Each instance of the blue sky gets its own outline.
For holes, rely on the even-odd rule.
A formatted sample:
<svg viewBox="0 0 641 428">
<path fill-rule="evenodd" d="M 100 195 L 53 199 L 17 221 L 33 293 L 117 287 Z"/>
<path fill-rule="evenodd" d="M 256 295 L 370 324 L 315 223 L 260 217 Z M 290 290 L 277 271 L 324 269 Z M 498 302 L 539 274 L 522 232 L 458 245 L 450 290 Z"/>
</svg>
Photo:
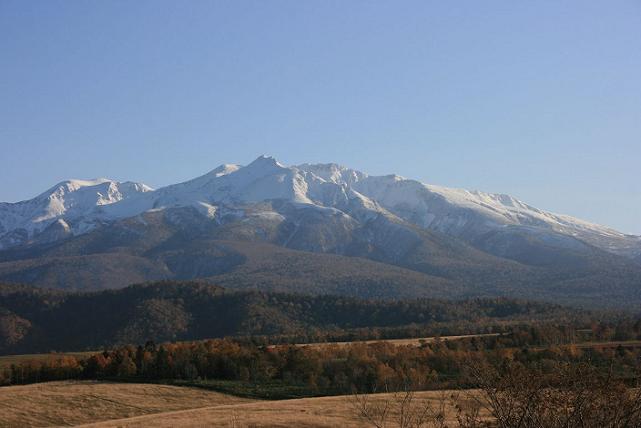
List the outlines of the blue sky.
<svg viewBox="0 0 641 428">
<path fill-rule="evenodd" d="M 375 174 L 396 173 L 430 183 L 511 194 L 538 207 L 609 225 L 628 233 L 641 234 L 641 1 L 455 1 L 140 1 L 0 1 L 0 201 L 15 201 L 32 197 L 62 179 L 103 177 L 141 181 L 156 187 L 192 178 L 224 163 L 248 163 L 260 154 L 271 154 L 286 164 L 333 161 Z"/>
</svg>

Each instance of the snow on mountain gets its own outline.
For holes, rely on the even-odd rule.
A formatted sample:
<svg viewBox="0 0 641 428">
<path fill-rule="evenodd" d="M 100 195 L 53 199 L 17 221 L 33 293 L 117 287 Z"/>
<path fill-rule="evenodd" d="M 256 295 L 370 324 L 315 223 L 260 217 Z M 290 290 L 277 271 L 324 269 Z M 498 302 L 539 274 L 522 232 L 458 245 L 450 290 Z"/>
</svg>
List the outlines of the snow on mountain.
<svg viewBox="0 0 641 428">
<path fill-rule="evenodd" d="M 395 175 L 373 176 L 334 164 L 307 164 L 287 167 L 271 157 L 261 156 L 247 166 L 225 164 L 195 179 L 154 190 L 142 184 L 101 179 L 87 181 L 73 180 L 60 183 L 32 200 L 12 204 L 0 203 L 0 248 L 22 244 L 47 231 L 47 240 L 88 231 L 101 223 L 135 216 L 148 211 L 179 207 L 193 207 L 206 217 L 214 220 L 229 211 L 242 212 L 242 207 L 270 200 L 288 201 L 289 205 L 336 212 L 362 223 L 381 215 L 398 219 L 423 228 L 451 235 L 472 242 L 487 233 L 511 226 L 527 228 L 529 234 L 540 230 L 543 236 L 552 232 L 581 240 L 614 253 L 636 257 L 641 253 L 641 237 L 631 237 L 611 229 L 567 216 L 550 213 L 531 206 L 511 196 L 430 185 Z M 262 209 L 251 214 L 282 220 L 284 216 Z"/>
<path fill-rule="evenodd" d="M 185 182 L 164 187 L 131 200 L 105 208 L 105 218 L 120 218 L 132 216 L 151 210 L 159 210 L 172 207 L 194 207 L 207 216 L 213 218 L 222 206 L 252 203 L 273 199 L 282 199 L 307 204 L 312 202 L 307 198 L 307 183 L 295 170 L 285 167 L 272 158 L 261 156 L 249 165 L 242 167 L 235 165 L 223 165 L 204 175 Z"/>
<path fill-rule="evenodd" d="M 55 225 L 74 234 L 83 233 L 95 227 L 95 221 L 101 208 L 130 198 L 137 194 L 154 191 L 150 187 L 140 183 L 128 182 L 119 182 L 103 178 L 91 180 L 68 180 L 57 184 L 41 194 L 30 200 L 14 203 L 0 203 L 0 248 L 22 244 Z"/>
<path fill-rule="evenodd" d="M 310 172 L 330 182 L 346 186 L 376 202 L 392 213 L 409 222 L 425 228 L 448 234 L 471 241 L 488 232 L 507 226 L 519 226 L 555 232 L 578 239 L 616 254 L 632 256 L 641 254 L 641 237 L 629 236 L 607 227 L 584 221 L 570 216 L 551 213 L 536 208 L 508 195 L 466 190 L 426 184 L 396 175 L 372 176 L 334 164 L 321 164 L 317 165 L 303 164 L 296 168 Z"/>
<path fill-rule="evenodd" d="M 149 210 L 158 210 L 173 207 L 195 207 L 204 214 L 213 217 L 220 208 L 250 204 L 271 200 L 283 200 L 296 204 L 321 208 L 332 208 L 337 205 L 344 205 L 351 199 L 357 200 L 368 209 L 376 209 L 376 204 L 353 190 L 340 184 L 329 182 L 318 176 L 295 167 L 286 167 L 271 157 L 261 156 L 247 166 L 223 165 L 204 175 L 182 183 L 168 186 L 130 200 L 104 208 L 105 218 L 119 218 L 133 216 Z"/>
</svg>

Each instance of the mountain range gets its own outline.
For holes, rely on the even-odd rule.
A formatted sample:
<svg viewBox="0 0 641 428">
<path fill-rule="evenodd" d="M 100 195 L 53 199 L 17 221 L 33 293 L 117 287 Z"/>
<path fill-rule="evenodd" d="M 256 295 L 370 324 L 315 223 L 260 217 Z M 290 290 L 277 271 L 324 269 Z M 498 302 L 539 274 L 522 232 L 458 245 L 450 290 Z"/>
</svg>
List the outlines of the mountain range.
<svg viewBox="0 0 641 428">
<path fill-rule="evenodd" d="M 641 303 L 641 238 L 565 215 L 545 212 L 508 195 L 441 187 L 393 175 L 375 176 L 334 164 L 306 164 L 287 167 L 271 157 L 261 156 L 247 166 L 225 164 L 195 179 L 154 190 L 145 184 L 104 179 L 63 181 L 30 200 L 14 203 L 0 203 L 0 280 L 53 288 L 90 289 L 119 288 L 131 283 L 162 279 L 207 279 L 223 287 L 380 298 L 510 296 L 597 306 L 637 305 Z"/>
</svg>

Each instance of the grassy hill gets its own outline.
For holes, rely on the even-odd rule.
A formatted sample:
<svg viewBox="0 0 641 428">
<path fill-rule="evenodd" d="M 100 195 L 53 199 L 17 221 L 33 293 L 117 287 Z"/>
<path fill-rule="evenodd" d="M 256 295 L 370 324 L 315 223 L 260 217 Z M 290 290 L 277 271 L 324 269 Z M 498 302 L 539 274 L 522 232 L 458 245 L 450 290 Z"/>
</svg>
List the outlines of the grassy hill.
<svg viewBox="0 0 641 428">
<path fill-rule="evenodd" d="M 0 427 L 36 427 L 77 425 L 165 412 L 170 412 L 203 407 L 211 408 L 220 405 L 229 405 L 252 402 L 249 400 L 202 389 L 162 385 L 82 381 L 65 381 L 34 385 L 5 387 L 0 389 L 0 406 L 3 410 L 0 414 Z"/>
<path fill-rule="evenodd" d="M 352 407 L 352 397 L 346 396 L 311 398 L 287 400 L 251 400 L 200 389 L 163 385 L 82 381 L 66 381 L 32 385 L 0 388 L 0 405 L 4 410 L 0 414 L 0 426 L 29 426 L 36 427 L 78 425 L 100 427 L 136 427 L 215 426 L 228 427 L 249 426 L 356 427 L 366 426 Z M 416 405 L 429 404 L 437 408 L 445 391 L 426 391 L 416 393 Z M 377 394 L 371 398 L 376 403 L 390 399 L 390 394 Z M 448 404 L 448 422 L 455 422 L 456 411 Z"/>
</svg>

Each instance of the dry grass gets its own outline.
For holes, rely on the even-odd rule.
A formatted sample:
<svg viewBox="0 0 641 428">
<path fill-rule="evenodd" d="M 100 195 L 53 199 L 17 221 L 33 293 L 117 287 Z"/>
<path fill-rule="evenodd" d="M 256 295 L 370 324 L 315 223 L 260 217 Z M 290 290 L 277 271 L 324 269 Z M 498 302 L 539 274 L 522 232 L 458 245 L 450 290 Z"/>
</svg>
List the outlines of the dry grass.
<svg viewBox="0 0 641 428">
<path fill-rule="evenodd" d="M 342 427 L 349 428 L 370 426 L 355 411 L 352 396 L 336 396 L 274 401 L 258 401 L 250 403 L 210 407 L 174 412 L 170 412 L 104 422 L 88 425 L 96 428 L 119 427 L 196 427 L 213 426 L 238 428 L 243 427 Z M 429 403 L 436 408 L 446 392 L 430 391 L 416 393 L 416 403 Z M 449 424 L 455 422 L 456 411 L 448 404 L 447 411 Z M 381 403 L 390 396 L 386 394 L 375 394 L 372 399 Z M 394 426 L 394 415 L 390 415 L 390 426 Z M 465 404 L 470 400 L 462 400 Z"/>
<path fill-rule="evenodd" d="M 148 384 L 67 381 L 43 383 L 31 385 L 6 387 L 0 388 L 0 427 L 53 426 L 68 426 L 112 419 L 125 418 L 148 414 L 201 407 L 250 402 L 248 400 L 201 389 Z"/>
<path fill-rule="evenodd" d="M 485 337 L 495 337 L 500 335 L 500 333 L 488 333 L 484 334 L 476 334 L 451 336 L 431 337 L 400 339 L 380 339 L 357 341 L 325 342 L 298 344 L 294 346 L 305 347 L 318 347 L 330 345 L 346 346 L 356 344 L 370 344 L 384 342 L 399 346 L 420 346 L 427 343 L 433 343 L 438 339 L 444 341 L 452 341 L 476 337 L 480 338 Z M 282 345 L 270 345 L 270 347 L 276 347 Z"/>
<path fill-rule="evenodd" d="M 324 397 L 274 401 L 255 401 L 200 389 L 148 384 L 68 381 L 0 388 L 0 427 L 67 426 L 87 424 L 94 427 L 200 427 L 205 426 L 238 427 L 363 427 L 367 425 L 355 411 L 353 398 L 348 396 Z M 430 404 L 436 407 L 447 392 L 430 391 L 416 393 L 417 402 Z M 372 396 L 375 402 L 381 402 L 390 397 L 387 393 Z M 448 405 L 448 413 L 451 419 L 457 413 Z"/>
</svg>

